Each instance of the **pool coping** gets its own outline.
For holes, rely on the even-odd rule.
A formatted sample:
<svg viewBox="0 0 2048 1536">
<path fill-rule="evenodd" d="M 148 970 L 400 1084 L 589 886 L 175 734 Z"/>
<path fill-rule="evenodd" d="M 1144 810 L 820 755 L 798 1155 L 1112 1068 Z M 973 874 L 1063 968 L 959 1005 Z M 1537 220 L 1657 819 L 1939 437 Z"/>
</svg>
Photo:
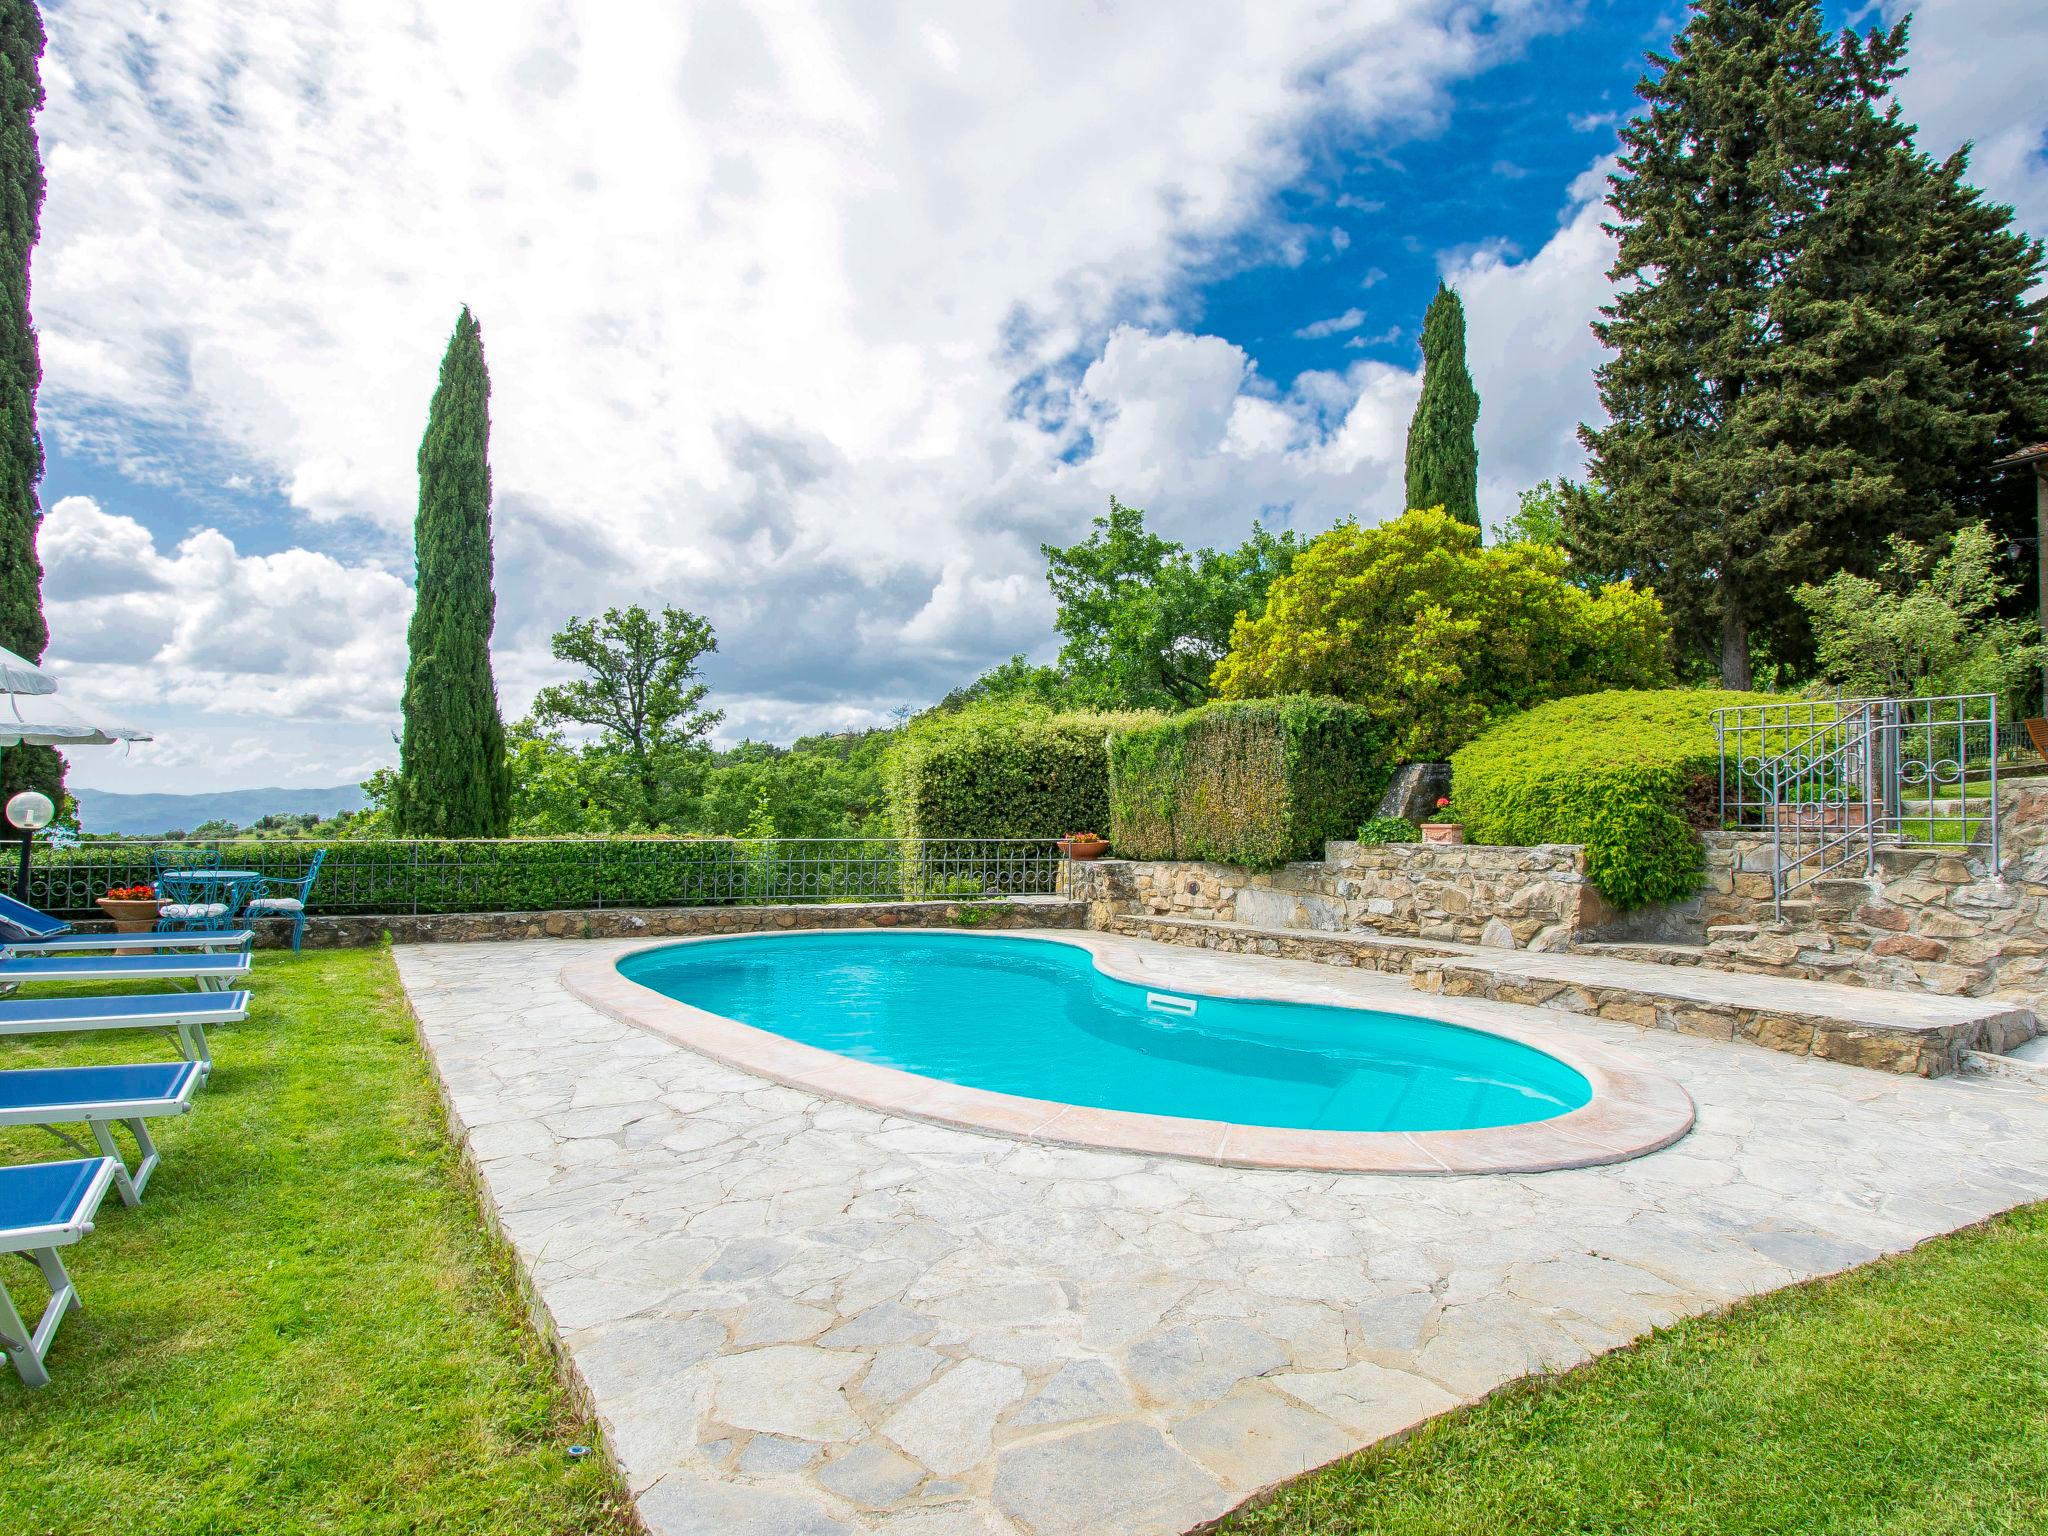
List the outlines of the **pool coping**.
<svg viewBox="0 0 2048 1536">
<path fill-rule="evenodd" d="M 1237 987 L 1210 978 L 1169 978 L 1173 948 L 1159 945 L 1162 971 L 1146 972 L 1133 962 L 1127 948 L 1143 941 L 1088 932 L 926 928 L 918 934 L 951 933 L 1023 943 L 1058 943 L 1085 950 L 1098 970 L 1116 980 L 1207 997 L 1309 1002 L 1446 1023 L 1511 1040 L 1551 1055 L 1585 1076 L 1592 1091 L 1587 1105 L 1548 1120 L 1487 1129 L 1413 1132 L 1347 1132 L 1252 1126 L 1057 1103 L 968 1087 L 840 1055 L 674 1000 L 622 975 L 616 963 L 626 955 L 650 948 L 716 942 L 767 942 L 816 934 L 797 930 L 660 938 L 616 947 L 563 965 L 558 978 L 571 995 L 610 1016 L 742 1071 L 831 1099 L 950 1127 L 1066 1146 L 1181 1158 L 1218 1165 L 1310 1171 L 1434 1175 L 1560 1171 L 1627 1161 L 1670 1145 L 1692 1129 L 1693 1099 L 1677 1081 L 1629 1053 L 1543 1023 L 1502 1017 L 1506 1005 L 1446 1007 L 1446 1000 L 1410 993 L 1364 1002 L 1330 997 L 1329 990 L 1275 974 Z"/>
</svg>

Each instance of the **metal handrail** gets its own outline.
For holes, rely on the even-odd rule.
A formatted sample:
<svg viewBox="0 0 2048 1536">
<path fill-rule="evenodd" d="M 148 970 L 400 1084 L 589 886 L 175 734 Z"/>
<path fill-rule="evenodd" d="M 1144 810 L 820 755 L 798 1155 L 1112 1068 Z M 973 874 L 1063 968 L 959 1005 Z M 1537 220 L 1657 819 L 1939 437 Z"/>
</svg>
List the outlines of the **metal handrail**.
<svg viewBox="0 0 2048 1536">
<path fill-rule="evenodd" d="M 1782 919 L 1785 896 L 1860 860 L 1870 873 L 1881 849 L 1937 840 L 1937 830 L 1953 826 L 1962 848 L 1988 844 L 1992 869 L 1999 869 L 2000 831 L 1997 795 L 1998 709 L 1995 695 L 1970 695 L 1787 701 L 1782 704 L 1732 706 L 1715 712 L 1723 825 L 1770 827 L 1774 914 Z M 1955 815 L 1937 814 L 1947 787 L 1955 788 Z M 1925 810 L 1913 812 L 1913 789 L 1924 789 Z"/>
</svg>

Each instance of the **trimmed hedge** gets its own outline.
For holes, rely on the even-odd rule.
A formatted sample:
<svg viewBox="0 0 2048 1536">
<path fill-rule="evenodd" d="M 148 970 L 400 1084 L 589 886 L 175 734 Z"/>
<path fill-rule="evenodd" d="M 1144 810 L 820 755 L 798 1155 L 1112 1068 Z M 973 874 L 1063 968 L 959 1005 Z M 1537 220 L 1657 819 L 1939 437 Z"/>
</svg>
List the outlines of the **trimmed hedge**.
<svg viewBox="0 0 2048 1536">
<path fill-rule="evenodd" d="M 1365 709 L 1330 698 L 1299 695 L 1272 699 L 1218 702 L 1116 738 L 1110 745 L 1111 840 L 1117 855 L 1134 858 L 1211 860 L 1256 869 L 1321 856 L 1326 841 L 1349 837 L 1374 808 L 1392 774 L 1391 731 Z"/>
<path fill-rule="evenodd" d="M 1056 713 L 992 707 L 931 716 L 913 725 L 891 757 L 888 775 L 895 828 L 907 838 L 1055 837 L 1075 832 L 1104 830 L 1111 820 L 1105 738 L 1161 720 L 1157 713 Z"/>
<path fill-rule="evenodd" d="M 1719 758 L 1710 714 L 1719 707 L 1785 701 L 1777 696 L 1726 690 L 1604 691 L 1545 703 L 1492 728 L 1453 755 L 1453 799 L 1471 842 L 1496 845 L 1581 844 L 1587 849 L 1588 876 L 1606 899 L 1621 909 L 1684 898 L 1700 887 L 1704 852 L 1688 808 L 1711 804 Z"/>
<path fill-rule="evenodd" d="M 203 845 L 219 849 L 221 868 L 254 870 L 276 880 L 300 879 L 318 848 L 329 850 L 309 905 L 315 916 L 506 912 L 633 906 L 722 905 L 763 899 L 773 878 L 756 847 L 731 839 L 596 838 L 541 840 L 242 840 Z M 102 916 L 93 902 L 111 886 L 146 883 L 153 879 L 152 846 L 190 846 L 138 842 L 85 842 L 73 848 L 37 848 L 31 879 L 31 902 L 45 910 L 63 916 Z M 868 863 L 894 860 L 896 844 L 876 839 Z"/>
</svg>

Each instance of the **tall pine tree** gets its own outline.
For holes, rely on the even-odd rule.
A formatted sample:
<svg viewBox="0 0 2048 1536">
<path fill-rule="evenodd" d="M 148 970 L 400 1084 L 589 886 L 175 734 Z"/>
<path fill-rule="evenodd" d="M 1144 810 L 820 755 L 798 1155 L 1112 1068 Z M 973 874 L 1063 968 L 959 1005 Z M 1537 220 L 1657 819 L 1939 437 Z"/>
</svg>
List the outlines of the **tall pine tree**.
<svg viewBox="0 0 2048 1536">
<path fill-rule="evenodd" d="M 2041 270 L 2041 245 L 2010 231 L 2010 210 L 1988 205 L 1965 182 L 1961 156 L 1939 166 L 1918 151 L 1889 90 L 1904 68 L 1907 28 L 1829 34 L 1816 0 L 1695 0 L 1687 26 L 1637 89 L 1648 109 L 1628 123 L 1610 195 L 1620 294 L 1593 329 L 1615 354 L 1597 372 L 1608 424 L 1581 429 L 1603 497 L 1578 498 L 1567 509 L 1567 541 L 1583 569 L 1633 577 L 1657 590 L 1685 646 L 1716 659 L 1725 686 L 1750 687 L 1756 641 L 1780 661 L 1799 661 L 1808 639 L 1788 590 L 1843 568 L 1866 571 L 1895 531 L 1922 538 L 1999 508 L 1988 462 L 2042 426 L 2042 361 L 2031 332 L 2040 310 L 2024 297 Z"/>
<path fill-rule="evenodd" d="M 444 355 L 419 456 L 420 497 L 416 525 L 416 604 L 408 635 L 410 658 L 403 703 L 404 731 L 391 808 L 394 828 L 402 836 L 493 837 L 506 835 L 510 818 L 511 782 L 489 653 L 495 608 L 490 511 L 488 380 L 479 324 L 465 306 Z"/>
<path fill-rule="evenodd" d="M 1448 513 L 1476 527 L 1481 525 L 1477 502 L 1478 454 L 1475 435 L 1480 403 L 1465 361 L 1465 317 L 1457 292 L 1442 284 L 1426 312 L 1422 334 L 1424 380 L 1406 444 L 1406 504 L 1410 509 L 1443 506 Z"/>
<path fill-rule="evenodd" d="M 44 101 L 39 66 L 45 40 L 39 12 L 31 0 L 0 0 L 0 643 L 33 661 L 41 659 L 49 637 L 40 601 L 42 571 L 35 546 L 41 513 L 38 492 L 44 461 L 37 428 L 36 394 L 41 378 L 38 344 L 29 308 L 29 261 L 38 238 L 45 183 L 33 119 Z M 36 789 L 61 802 L 64 764 L 56 752 L 48 747 L 12 747 L 0 759 L 0 802 L 23 789 Z"/>
</svg>

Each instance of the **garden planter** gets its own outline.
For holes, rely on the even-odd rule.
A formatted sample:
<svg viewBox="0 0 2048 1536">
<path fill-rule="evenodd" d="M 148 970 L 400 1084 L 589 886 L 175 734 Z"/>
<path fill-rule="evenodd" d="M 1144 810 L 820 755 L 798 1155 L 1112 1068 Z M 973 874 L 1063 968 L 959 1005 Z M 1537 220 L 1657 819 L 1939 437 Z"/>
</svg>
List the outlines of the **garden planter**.
<svg viewBox="0 0 2048 1536">
<path fill-rule="evenodd" d="M 1070 837 L 1058 840 L 1058 845 L 1068 858 L 1081 861 L 1098 859 L 1107 853 L 1109 846 L 1107 841 L 1099 838 L 1083 839 Z"/>
<path fill-rule="evenodd" d="M 116 933 L 140 933 L 154 931 L 159 917 L 159 902 L 155 899 L 120 899 L 109 897 L 97 898 L 97 904 L 113 920 Z"/>
<path fill-rule="evenodd" d="M 1424 822 L 1420 828 L 1423 843 L 1450 845 L 1462 845 L 1465 841 L 1465 828 L 1459 823 Z"/>
</svg>

